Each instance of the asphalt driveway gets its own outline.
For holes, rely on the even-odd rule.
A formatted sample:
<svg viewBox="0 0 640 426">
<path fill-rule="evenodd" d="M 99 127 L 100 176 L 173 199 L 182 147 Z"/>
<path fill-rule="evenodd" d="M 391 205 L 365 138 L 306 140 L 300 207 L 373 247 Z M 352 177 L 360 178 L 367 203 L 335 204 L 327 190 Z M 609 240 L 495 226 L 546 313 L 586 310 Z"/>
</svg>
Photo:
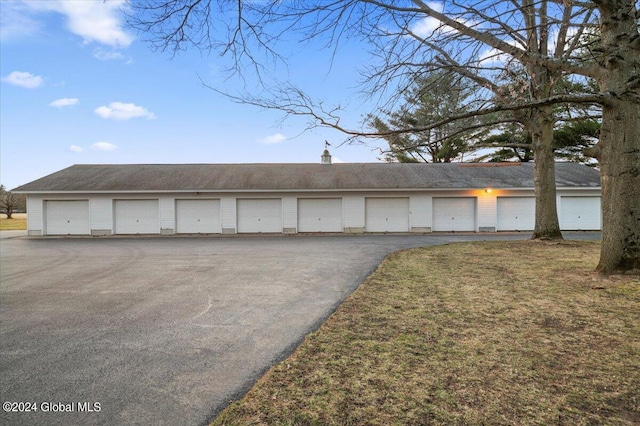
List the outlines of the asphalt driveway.
<svg viewBox="0 0 640 426">
<path fill-rule="evenodd" d="M 242 395 L 273 363 L 288 355 L 310 330 L 315 330 L 376 266 L 389 253 L 398 249 L 464 240 L 528 238 L 527 234 L 478 235 L 465 235 L 190 238 L 103 238 L 55 239 L 3 238 L 0 244 L 0 386 L 2 402 L 24 402 L 28 405 L 10 407 L 22 410 L 35 407 L 37 412 L 1 412 L 1 424 L 138 424 L 197 425 L 212 419 L 229 401 Z"/>
</svg>

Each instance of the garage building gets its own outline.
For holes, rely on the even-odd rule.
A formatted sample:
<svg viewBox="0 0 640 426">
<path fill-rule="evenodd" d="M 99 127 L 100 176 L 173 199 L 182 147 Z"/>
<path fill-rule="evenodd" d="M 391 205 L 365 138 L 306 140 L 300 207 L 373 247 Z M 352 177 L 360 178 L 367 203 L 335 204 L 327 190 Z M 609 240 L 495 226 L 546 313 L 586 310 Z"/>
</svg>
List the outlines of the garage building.
<svg viewBox="0 0 640 426">
<path fill-rule="evenodd" d="M 529 231 L 534 228 L 535 210 L 532 163 L 465 163 L 431 164 L 369 163 L 334 164 L 326 161 L 322 164 L 163 164 L 75 165 L 14 189 L 27 195 L 28 235 L 203 234 L 305 233 L 466 232 Z M 598 170 L 574 163 L 556 163 L 557 202 L 560 225 L 563 230 L 597 230 L 601 229 L 600 186 Z"/>
</svg>

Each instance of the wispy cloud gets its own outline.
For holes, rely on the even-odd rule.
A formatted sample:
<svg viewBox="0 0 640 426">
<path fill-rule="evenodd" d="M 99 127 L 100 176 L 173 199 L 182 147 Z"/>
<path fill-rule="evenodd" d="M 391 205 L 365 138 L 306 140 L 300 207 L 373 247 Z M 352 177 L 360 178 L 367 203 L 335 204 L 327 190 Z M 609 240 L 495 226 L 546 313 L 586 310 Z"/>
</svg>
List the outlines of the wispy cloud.
<svg viewBox="0 0 640 426">
<path fill-rule="evenodd" d="M 49 106 L 59 108 L 72 106 L 78 103 L 80 99 L 74 98 L 63 98 L 55 100 L 49 104 Z"/>
<path fill-rule="evenodd" d="M 70 145 L 68 149 L 70 149 L 68 150 L 75 153 L 79 153 L 83 151 L 83 148 L 77 145 Z"/>
<path fill-rule="evenodd" d="M 27 4 L 23 2 L 11 1 L 2 1 L 2 13 L 0 13 L 0 41 L 4 43 L 9 42 L 31 36 L 40 32 L 40 24 L 32 15 L 31 11 Z"/>
<path fill-rule="evenodd" d="M 155 115 L 142 106 L 138 106 L 132 103 L 112 102 L 107 106 L 100 106 L 93 111 L 99 116 L 106 119 L 127 120 L 134 118 L 139 118 L 156 119 Z"/>
<path fill-rule="evenodd" d="M 3 82 L 21 87 L 26 88 L 32 89 L 40 86 L 45 82 L 41 76 L 34 75 L 29 72 L 18 71 L 14 71 L 2 78 L 2 82 Z"/>
<path fill-rule="evenodd" d="M 265 137 L 261 139 L 258 139 L 257 142 L 264 144 L 277 144 L 285 142 L 288 138 L 282 134 L 278 133 L 275 134 L 271 135 Z"/>
<path fill-rule="evenodd" d="M 91 149 L 103 151 L 113 151 L 119 148 L 118 147 L 118 146 L 114 144 L 108 142 L 100 141 L 102 142 L 97 142 L 91 145 Z"/>
<path fill-rule="evenodd" d="M 133 63 L 133 59 L 129 56 L 127 56 L 120 52 L 116 50 L 108 51 L 102 48 L 98 48 L 94 50 L 93 56 L 98 59 L 102 61 L 124 61 L 127 65 Z"/>
</svg>

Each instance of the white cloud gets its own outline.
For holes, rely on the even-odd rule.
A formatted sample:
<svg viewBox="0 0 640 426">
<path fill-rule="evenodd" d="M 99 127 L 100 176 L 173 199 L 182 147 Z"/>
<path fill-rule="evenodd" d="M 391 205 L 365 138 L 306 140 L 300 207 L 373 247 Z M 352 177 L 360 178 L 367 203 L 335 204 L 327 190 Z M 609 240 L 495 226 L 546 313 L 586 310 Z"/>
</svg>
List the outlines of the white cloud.
<svg viewBox="0 0 640 426">
<path fill-rule="evenodd" d="M 452 36 L 459 33 L 458 30 L 448 25 L 443 24 L 442 22 L 435 18 L 430 16 L 425 16 L 410 27 L 411 33 L 423 39 L 427 39 L 433 36 Z M 478 27 L 480 22 L 459 16 L 453 16 L 452 19 L 461 24 L 468 27 Z M 447 15 L 447 14 L 444 10 L 444 3 L 432 2 L 427 5 L 437 12 Z"/>
<path fill-rule="evenodd" d="M 441 27 L 440 21 L 434 18 L 430 17 L 425 17 L 419 21 L 411 28 L 411 32 L 419 37 L 423 38 L 427 38 L 433 34 L 437 30 Z"/>
<path fill-rule="evenodd" d="M 266 144 L 278 144 L 286 141 L 287 137 L 282 134 L 278 133 L 275 134 L 271 135 L 270 135 L 258 140 L 259 143 Z"/>
<path fill-rule="evenodd" d="M 113 151 L 117 149 L 118 149 L 118 145 L 112 144 L 108 142 L 100 141 L 102 142 L 97 142 L 91 145 L 91 148 L 95 150 L 108 151 Z"/>
<path fill-rule="evenodd" d="M 122 8 L 128 7 L 125 0 L 103 1 L 74 1 L 50 0 L 37 2 L 25 2 L 32 11 L 39 12 L 55 12 L 66 16 L 66 28 L 73 33 L 83 38 L 86 44 L 93 42 L 114 47 L 127 47 L 133 42 L 134 36 L 124 31 Z"/>
<path fill-rule="evenodd" d="M 418 21 L 417 23 L 410 28 L 410 31 L 419 37 L 423 38 L 427 38 L 432 35 L 435 31 L 439 29 L 442 25 L 440 21 L 430 16 L 426 16 Z M 442 12 L 445 6 L 441 3 L 434 2 L 430 2 L 426 4 L 432 9 L 438 12 Z"/>
<path fill-rule="evenodd" d="M 138 106 L 132 103 L 112 102 L 107 106 L 101 106 L 95 109 L 94 112 L 101 117 L 106 119 L 127 120 L 134 118 L 143 117 L 149 119 L 156 119 L 155 115 L 142 106 Z"/>
<path fill-rule="evenodd" d="M 83 148 L 77 145 L 70 145 L 69 147 L 69 151 L 77 153 L 79 153 L 83 151 Z"/>
<path fill-rule="evenodd" d="M 42 77 L 34 75 L 28 72 L 14 71 L 2 78 L 2 81 L 6 83 L 22 87 L 31 89 L 36 88 L 42 85 L 44 81 Z"/>
<path fill-rule="evenodd" d="M 58 108 L 72 106 L 78 103 L 80 101 L 76 98 L 63 98 L 52 101 L 49 105 L 50 106 Z"/>
</svg>

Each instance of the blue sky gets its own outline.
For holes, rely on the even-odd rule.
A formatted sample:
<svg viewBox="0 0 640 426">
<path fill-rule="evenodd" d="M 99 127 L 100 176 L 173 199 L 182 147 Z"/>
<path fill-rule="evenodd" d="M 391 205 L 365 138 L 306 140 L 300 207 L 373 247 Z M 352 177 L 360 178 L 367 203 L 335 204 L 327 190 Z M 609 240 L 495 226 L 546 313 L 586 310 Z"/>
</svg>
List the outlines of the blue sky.
<svg viewBox="0 0 640 426">
<path fill-rule="evenodd" d="M 243 88 L 240 80 L 223 78 L 224 60 L 215 54 L 205 55 L 195 49 L 175 56 L 151 51 L 140 35 L 127 28 L 120 7 L 126 6 L 118 1 L 0 1 L 1 32 L 0 37 L 0 182 L 10 189 L 73 164 L 100 163 L 200 163 L 319 162 L 325 139 L 334 145 L 330 148 L 336 162 L 378 162 L 380 141 L 369 141 L 368 145 L 338 146 L 346 136 L 331 129 L 316 129 L 304 132 L 308 120 L 292 118 L 280 123 L 281 113 L 238 104 L 204 87 L 202 82 L 231 93 L 237 93 Z M 291 56 L 286 77 L 330 105 L 340 104 L 350 109 L 343 122 L 356 127 L 372 106 L 357 95 L 358 68 L 368 59 L 364 47 L 353 45 L 340 51 L 330 70 L 328 52 L 292 43 L 285 53 Z"/>
</svg>

